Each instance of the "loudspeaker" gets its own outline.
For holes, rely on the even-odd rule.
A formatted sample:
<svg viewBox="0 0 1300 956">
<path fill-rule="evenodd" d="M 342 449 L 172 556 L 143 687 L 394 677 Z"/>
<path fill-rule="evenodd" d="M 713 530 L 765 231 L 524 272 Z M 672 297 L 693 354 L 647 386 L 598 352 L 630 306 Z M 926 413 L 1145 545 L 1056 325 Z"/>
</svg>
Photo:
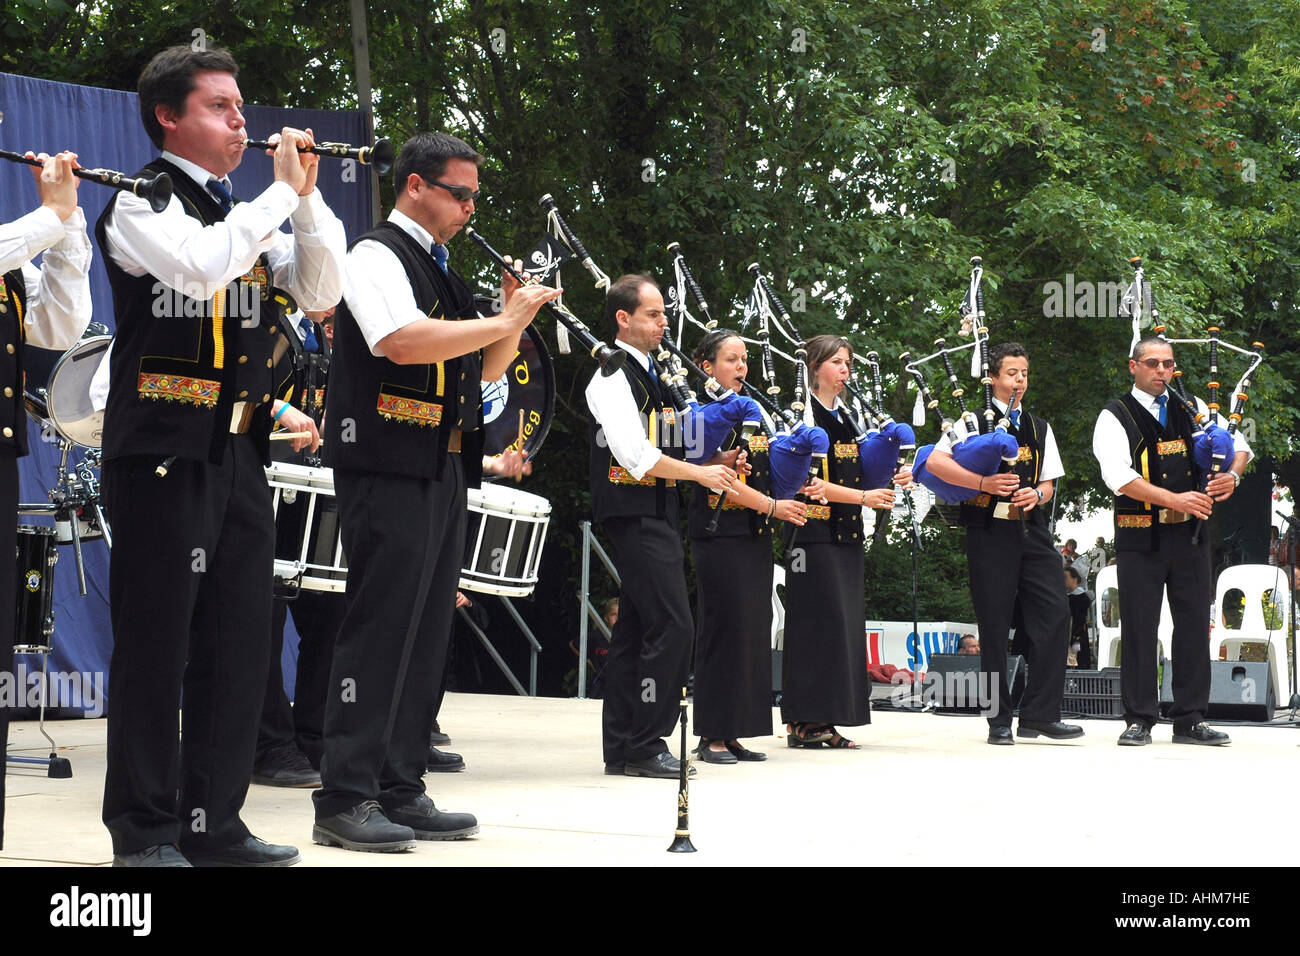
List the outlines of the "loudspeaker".
<svg viewBox="0 0 1300 956">
<path fill-rule="evenodd" d="M 1210 696 L 1206 719 L 1266 722 L 1272 719 L 1276 705 L 1268 662 L 1240 662 L 1211 660 Z M 1174 661 L 1165 659 L 1160 692 L 1160 708 L 1163 716 L 1168 716 L 1173 704 L 1172 682 Z"/>
<path fill-rule="evenodd" d="M 937 713 L 979 715 L 983 705 L 991 704 L 996 696 L 996 688 L 980 688 L 979 681 L 981 659 L 979 655 L 935 654 L 930 656 L 926 675 L 922 684 L 922 689 L 925 700 L 935 702 Z M 1018 707 L 1024 692 L 1027 675 L 1027 665 L 1023 656 L 1010 655 L 1007 662 L 1007 677 L 1012 699 L 1013 714 Z"/>
</svg>

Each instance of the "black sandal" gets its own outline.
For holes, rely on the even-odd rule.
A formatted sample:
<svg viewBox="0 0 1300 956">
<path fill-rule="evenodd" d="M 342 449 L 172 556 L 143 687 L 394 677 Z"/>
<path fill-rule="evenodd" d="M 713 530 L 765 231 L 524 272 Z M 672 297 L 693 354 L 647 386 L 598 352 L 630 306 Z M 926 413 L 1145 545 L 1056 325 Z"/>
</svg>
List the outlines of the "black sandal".
<svg viewBox="0 0 1300 956">
<path fill-rule="evenodd" d="M 832 739 L 833 734 L 828 725 L 803 722 L 792 722 L 787 725 L 787 745 L 791 748 L 813 748 L 820 747 L 822 743 Z"/>
</svg>

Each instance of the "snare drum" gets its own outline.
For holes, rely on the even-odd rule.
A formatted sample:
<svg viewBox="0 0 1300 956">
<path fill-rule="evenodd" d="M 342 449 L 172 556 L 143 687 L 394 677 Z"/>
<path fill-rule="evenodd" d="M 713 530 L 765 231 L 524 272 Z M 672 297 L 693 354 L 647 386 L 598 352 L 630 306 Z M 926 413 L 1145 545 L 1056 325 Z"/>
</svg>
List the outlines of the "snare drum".
<svg viewBox="0 0 1300 956">
<path fill-rule="evenodd" d="M 479 489 L 469 489 L 467 493 L 469 517 L 466 541 L 466 558 L 459 584 L 462 589 L 511 597 L 527 596 L 535 589 L 551 508 L 548 499 L 511 488 L 488 484 Z"/>
<path fill-rule="evenodd" d="M 100 335 L 83 339 L 70 349 L 58 360 L 50 374 L 46 397 L 48 419 L 61 436 L 78 445 L 91 448 L 101 448 L 104 412 L 94 410 L 90 397 L 90 389 L 92 380 L 112 341 L 112 336 Z"/>
<path fill-rule="evenodd" d="M 49 649 L 54 627 L 53 609 L 54 569 L 58 558 L 54 529 L 46 526 L 19 525 L 17 529 L 17 590 L 14 650 L 18 653 L 33 653 Z"/>
<path fill-rule="evenodd" d="M 308 590 L 342 593 L 346 590 L 346 561 L 342 550 L 339 519 L 332 468 L 314 468 L 288 463 L 274 463 L 266 469 L 268 482 L 272 489 L 276 524 L 275 577 L 283 581 L 298 581 L 301 587 Z"/>
</svg>

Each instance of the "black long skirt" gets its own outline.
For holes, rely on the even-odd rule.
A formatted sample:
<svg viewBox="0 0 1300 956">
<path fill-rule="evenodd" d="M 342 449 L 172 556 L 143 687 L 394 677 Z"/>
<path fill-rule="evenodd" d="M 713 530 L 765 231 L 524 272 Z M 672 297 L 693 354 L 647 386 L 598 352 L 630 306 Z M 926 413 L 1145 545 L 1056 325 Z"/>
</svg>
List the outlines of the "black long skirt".
<svg viewBox="0 0 1300 956">
<path fill-rule="evenodd" d="M 698 619 L 695 664 L 694 724 L 696 734 L 716 741 L 772 734 L 771 599 L 773 564 L 770 538 L 754 536 L 691 538 L 697 583 Z"/>
<path fill-rule="evenodd" d="M 864 556 L 861 544 L 800 543 L 793 553 L 807 562 L 800 570 L 787 561 L 782 694 L 782 716 L 786 721 L 856 726 L 870 723 L 870 684 L 866 668 L 864 593 Z"/>
</svg>

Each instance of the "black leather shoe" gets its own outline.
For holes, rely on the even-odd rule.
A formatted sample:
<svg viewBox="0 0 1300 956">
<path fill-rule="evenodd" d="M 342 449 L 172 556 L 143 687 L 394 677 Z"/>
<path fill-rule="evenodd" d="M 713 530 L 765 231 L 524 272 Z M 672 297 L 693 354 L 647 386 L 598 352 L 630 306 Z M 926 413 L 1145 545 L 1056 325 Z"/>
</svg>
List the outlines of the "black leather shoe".
<svg viewBox="0 0 1300 956">
<path fill-rule="evenodd" d="M 427 770 L 431 772 L 456 772 L 465 770 L 465 763 L 461 755 L 449 752 L 440 751 L 435 747 L 430 745 L 427 757 Z"/>
<path fill-rule="evenodd" d="M 1189 728 L 1181 730 L 1175 728 L 1172 738 L 1172 743 L 1185 744 L 1196 744 L 1210 746 L 1222 746 L 1230 744 L 1230 737 L 1225 733 L 1214 730 L 1205 723 L 1201 722 Z"/>
<path fill-rule="evenodd" d="M 629 776 L 659 778 L 676 779 L 680 778 L 681 768 L 679 760 L 666 752 L 661 752 L 650 758 L 638 761 L 627 761 L 624 770 L 625 775 Z M 692 765 L 689 769 L 689 775 L 695 775 L 696 769 Z"/>
<path fill-rule="evenodd" d="M 451 813 L 438 810 L 427 794 L 421 794 L 413 800 L 400 806 L 385 808 L 385 814 L 393 823 L 410 827 L 417 840 L 454 840 L 467 838 L 480 832 L 476 818 L 470 813 Z"/>
<path fill-rule="evenodd" d="M 137 868 L 144 867 L 191 867 L 192 865 L 180 851 L 172 844 L 152 845 L 142 850 L 123 854 L 114 854 L 112 866 Z"/>
<path fill-rule="evenodd" d="M 364 852 L 395 852 L 414 848 L 416 844 L 415 835 L 411 827 L 393 823 L 384 814 L 378 801 L 368 800 L 344 812 L 316 821 L 312 833 L 313 843 Z"/>
<path fill-rule="evenodd" d="M 994 745 L 1015 745 L 1010 726 L 991 726 L 989 730 L 987 742 Z"/>
<path fill-rule="evenodd" d="M 1150 731 L 1140 723 L 1131 723 L 1120 736 L 1117 742 L 1119 746 L 1144 746 L 1152 743 Z"/>
<path fill-rule="evenodd" d="M 737 758 L 729 750 L 713 751 L 710 747 L 710 742 L 702 739 L 695 752 L 703 762 L 718 764 L 737 764 Z"/>
<path fill-rule="evenodd" d="M 300 862 L 301 858 L 296 847 L 285 845 L 272 845 L 251 835 L 242 842 L 216 850 L 206 851 L 191 851 L 186 855 L 194 867 L 279 867 L 290 866 Z"/>
<path fill-rule="evenodd" d="M 1050 722 L 1027 721 L 1022 719 L 1018 724 L 1016 736 L 1024 738 L 1035 738 L 1041 735 L 1053 739 L 1061 740 L 1082 737 L 1084 732 L 1081 726 L 1064 723 L 1060 721 Z"/>
<path fill-rule="evenodd" d="M 768 756 L 764 753 L 758 752 L 745 748 L 737 742 L 736 744 L 729 743 L 726 745 L 729 752 L 739 761 L 765 761 Z"/>
<path fill-rule="evenodd" d="M 451 738 L 440 730 L 439 724 L 435 720 L 430 736 L 430 745 L 436 747 L 442 747 L 451 745 Z"/>
<path fill-rule="evenodd" d="M 251 779 L 253 784 L 292 788 L 319 788 L 322 784 L 319 772 L 313 768 L 306 756 L 295 746 L 290 746 L 274 748 L 255 764 Z"/>
<path fill-rule="evenodd" d="M 604 767 L 604 775 L 610 775 L 621 776 L 625 775 L 625 763 L 606 763 Z"/>
</svg>

